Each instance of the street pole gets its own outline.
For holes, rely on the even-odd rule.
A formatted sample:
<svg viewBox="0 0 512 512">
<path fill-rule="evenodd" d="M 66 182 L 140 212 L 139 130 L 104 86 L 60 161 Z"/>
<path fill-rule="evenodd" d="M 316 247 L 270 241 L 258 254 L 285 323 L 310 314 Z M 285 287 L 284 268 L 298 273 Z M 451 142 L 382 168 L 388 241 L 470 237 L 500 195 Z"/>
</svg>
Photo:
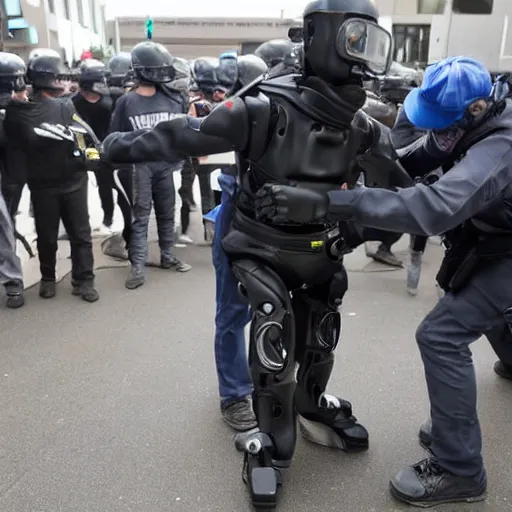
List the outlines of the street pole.
<svg viewBox="0 0 512 512">
<path fill-rule="evenodd" d="M 443 54 L 443 58 L 447 58 L 449 53 L 449 43 L 452 26 L 453 16 L 453 0 L 446 0 L 445 13 L 447 9 L 448 14 L 448 18 L 447 29 L 445 39 L 445 45 Z"/>
</svg>

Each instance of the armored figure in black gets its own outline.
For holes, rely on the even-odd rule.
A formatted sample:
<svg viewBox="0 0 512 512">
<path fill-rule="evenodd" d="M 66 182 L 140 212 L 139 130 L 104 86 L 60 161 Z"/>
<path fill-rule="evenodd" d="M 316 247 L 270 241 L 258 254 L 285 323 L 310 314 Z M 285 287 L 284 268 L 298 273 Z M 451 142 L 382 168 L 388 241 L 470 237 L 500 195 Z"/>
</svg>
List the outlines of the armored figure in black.
<svg viewBox="0 0 512 512">
<path fill-rule="evenodd" d="M 389 138 L 389 130 L 360 110 L 366 98 L 362 85 L 364 76 L 385 74 L 390 64 L 391 35 L 377 24 L 378 13 L 372 0 L 315 0 L 306 7 L 304 15 L 304 60 L 302 73 L 260 78 L 240 90 L 202 119 L 183 117 L 160 123 L 153 130 L 124 134 L 111 134 L 104 142 L 105 157 L 113 161 L 181 160 L 185 157 L 235 151 L 238 157 L 239 181 L 237 204 L 230 231 L 223 240 L 223 248 L 230 259 L 242 293 L 250 304 L 254 314 L 251 326 L 249 362 L 254 386 L 253 403 L 260 430 L 238 437 L 237 444 L 244 452 L 244 478 L 249 487 L 255 507 L 271 509 L 276 506 L 276 495 L 283 468 L 289 467 L 295 450 L 297 417 L 302 434 L 310 441 L 344 450 L 359 450 L 368 448 L 368 431 L 354 418 L 350 402 L 327 393 L 326 388 L 334 365 L 334 355 L 341 329 L 340 307 L 348 284 L 342 256 L 350 251 L 352 229 L 348 224 L 268 224 L 256 219 L 254 208 L 255 193 L 266 183 L 283 184 L 325 192 L 355 185 L 361 171 L 365 174 L 367 186 L 390 188 L 410 186 L 410 179 L 398 163 Z"/>
</svg>

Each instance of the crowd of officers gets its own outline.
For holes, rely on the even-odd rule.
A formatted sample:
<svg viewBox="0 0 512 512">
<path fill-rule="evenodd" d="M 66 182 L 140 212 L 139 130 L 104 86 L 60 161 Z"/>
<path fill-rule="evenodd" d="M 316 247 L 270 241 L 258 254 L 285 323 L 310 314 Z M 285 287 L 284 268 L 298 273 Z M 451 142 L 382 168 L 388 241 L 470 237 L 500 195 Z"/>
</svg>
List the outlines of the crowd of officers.
<svg viewBox="0 0 512 512">
<path fill-rule="evenodd" d="M 160 121 L 184 114 L 202 117 L 224 99 L 232 84 L 236 55 L 226 54 L 219 59 L 203 58 L 190 62 L 170 55 L 162 45 L 146 40 L 135 46 L 131 52 L 114 55 L 106 65 L 94 58 L 83 61 L 75 73 L 66 67 L 58 53 L 49 49 L 34 49 L 26 64 L 19 56 L 9 53 L 0 52 L 0 106 L 2 119 L 0 149 L 1 186 L 0 207 L 0 280 L 5 289 L 8 308 L 18 308 L 24 304 L 22 269 L 15 250 L 15 239 L 24 239 L 15 229 L 15 221 L 24 187 L 28 186 L 35 225 L 41 276 L 39 296 L 47 299 L 56 296 L 56 259 L 60 222 L 64 227 L 71 247 L 72 293 L 90 303 L 100 298 L 94 284 L 92 241 L 88 207 L 88 170 L 95 173 L 103 214 L 103 227 L 108 231 L 113 224 L 115 196 L 124 220 L 123 233 L 110 236 L 103 244 L 105 254 L 130 260 L 131 266 L 125 285 L 130 290 L 144 285 L 144 270 L 148 255 L 147 235 L 151 211 L 154 206 L 157 226 L 161 268 L 187 272 L 192 267 L 176 258 L 173 249 L 176 237 L 183 243 L 193 243 L 189 235 L 190 214 L 196 207 L 192 191 L 195 175 L 199 178 L 203 216 L 220 202 L 209 185 L 212 166 L 200 165 L 199 159 L 186 159 L 177 166 L 163 162 L 113 169 L 99 158 L 99 145 L 110 131 L 127 131 L 152 127 Z M 176 235 L 174 218 L 175 202 L 174 173 L 181 170 L 182 179 L 179 193 L 182 200 L 180 233 Z M 212 223 L 204 220 L 204 239 L 210 243 L 213 235 Z"/>
</svg>

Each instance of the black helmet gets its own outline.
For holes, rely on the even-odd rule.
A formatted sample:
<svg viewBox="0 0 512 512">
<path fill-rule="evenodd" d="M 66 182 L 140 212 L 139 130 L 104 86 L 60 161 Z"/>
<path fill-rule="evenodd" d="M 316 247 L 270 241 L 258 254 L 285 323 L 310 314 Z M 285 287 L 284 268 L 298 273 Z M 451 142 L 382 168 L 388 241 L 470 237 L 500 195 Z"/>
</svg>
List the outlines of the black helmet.
<svg viewBox="0 0 512 512">
<path fill-rule="evenodd" d="M 265 62 L 269 69 L 274 74 L 282 74 L 294 72 L 299 63 L 299 54 L 297 51 L 297 44 L 289 40 L 280 39 L 268 41 L 262 44 L 255 50 L 254 54 L 259 57 Z"/>
<path fill-rule="evenodd" d="M 219 85 L 217 74 L 217 70 L 219 67 L 219 59 L 204 57 L 195 60 L 193 69 L 198 89 L 208 95 L 213 93 Z"/>
<path fill-rule="evenodd" d="M 379 15 L 374 0 L 315 0 L 306 6 L 304 13 L 304 55 L 306 75 L 318 76 L 327 82 L 337 85 L 343 83 L 352 75 L 369 73 L 374 75 L 385 74 L 391 63 L 392 39 L 389 33 L 377 23 Z"/>
<path fill-rule="evenodd" d="M 174 60 L 173 65 L 175 77 L 174 79 L 170 84 L 171 87 L 178 90 L 188 92 L 191 87 L 193 79 L 193 73 L 191 65 L 186 59 L 175 57 Z"/>
<path fill-rule="evenodd" d="M 69 81 L 69 72 L 65 67 L 60 57 L 42 55 L 32 59 L 28 66 L 27 75 L 27 81 L 32 85 L 35 90 L 44 90 L 58 92 L 64 91 L 66 87 L 63 82 Z"/>
<path fill-rule="evenodd" d="M 142 83 L 149 83 L 153 84 L 168 83 L 174 79 L 175 73 L 173 66 L 173 58 L 163 45 L 149 41 L 145 41 L 136 45 L 131 52 L 131 59 L 135 77 Z"/>
<path fill-rule="evenodd" d="M 110 86 L 117 87 L 124 87 L 132 80 L 133 76 L 132 60 L 130 53 L 122 52 L 111 58 L 106 65 L 108 85 Z"/>
<path fill-rule="evenodd" d="M 5 52 L 0 52 L 0 97 L 8 96 L 10 98 L 12 92 L 19 92 L 26 89 L 25 77 L 26 71 L 26 67 L 24 61 L 18 56 L 14 54 Z"/>
<path fill-rule="evenodd" d="M 243 55 L 238 57 L 238 86 L 244 87 L 252 82 L 262 75 L 268 72 L 268 68 L 264 61 L 259 57 L 250 53 L 249 55 Z"/>
<path fill-rule="evenodd" d="M 31 61 L 37 57 L 44 56 L 48 56 L 60 58 L 61 57 L 59 53 L 55 50 L 48 48 L 36 48 L 31 51 L 28 58 L 28 63 L 29 65 Z"/>
<path fill-rule="evenodd" d="M 108 90 L 106 78 L 106 67 L 102 62 L 95 59 L 86 59 L 80 66 L 80 70 L 79 85 L 82 90 L 87 91 L 94 92 L 98 94 L 104 95 L 108 94 Z"/>
</svg>

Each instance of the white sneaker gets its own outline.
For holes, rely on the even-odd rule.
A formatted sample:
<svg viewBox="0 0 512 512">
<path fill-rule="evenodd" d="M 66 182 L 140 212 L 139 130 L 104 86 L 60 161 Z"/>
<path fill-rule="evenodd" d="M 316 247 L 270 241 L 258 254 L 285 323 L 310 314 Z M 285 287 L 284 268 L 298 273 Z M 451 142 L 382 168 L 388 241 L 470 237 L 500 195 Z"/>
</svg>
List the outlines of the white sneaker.
<svg viewBox="0 0 512 512">
<path fill-rule="evenodd" d="M 111 227 L 107 226 L 102 224 L 97 230 L 95 230 L 99 235 L 104 236 L 108 236 L 112 235 L 112 231 Z"/>
<path fill-rule="evenodd" d="M 178 238 L 178 243 L 187 244 L 194 244 L 194 242 L 191 238 L 191 237 L 186 234 L 180 234 Z"/>
</svg>

